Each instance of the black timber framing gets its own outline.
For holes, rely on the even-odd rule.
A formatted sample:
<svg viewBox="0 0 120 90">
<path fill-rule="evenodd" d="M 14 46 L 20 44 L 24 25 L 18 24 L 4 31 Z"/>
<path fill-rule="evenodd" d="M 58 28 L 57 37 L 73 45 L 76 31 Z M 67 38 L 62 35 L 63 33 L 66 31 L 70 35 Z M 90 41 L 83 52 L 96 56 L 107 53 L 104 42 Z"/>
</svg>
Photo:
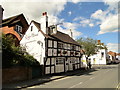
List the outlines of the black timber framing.
<svg viewBox="0 0 120 90">
<path fill-rule="evenodd" d="M 64 62 L 64 73 L 66 70 L 66 66 L 65 68 L 66 64 L 65 62 L 66 58 L 65 57 Z"/>
<path fill-rule="evenodd" d="M 51 70 L 52 64 L 51 66 L 52 62 L 51 64 L 52 60 L 51 62 L 52 59 L 50 57 L 50 73 L 51 75 Z"/>
<path fill-rule="evenodd" d="M 69 59 L 67 58 L 74 57 L 76 58 L 74 59 L 79 59 L 79 63 L 74 63 L 74 65 L 77 65 L 77 70 L 78 68 L 78 64 L 80 69 L 81 65 L 81 53 L 78 57 L 78 54 L 77 56 L 73 55 L 71 57 L 71 53 L 70 55 L 66 54 L 68 55 L 59 56 L 58 54 L 58 50 L 60 49 L 64 51 L 66 50 L 71 52 L 72 51 L 76 52 L 80 52 L 80 50 L 81 46 L 73 44 L 64 42 L 58 40 L 50 39 L 46 39 L 45 42 L 45 47 L 46 55 L 45 53 L 46 57 L 45 59 L 44 66 L 45 68 L 44 67 L 44 72 L 47 72 L 45 71 L 46 69 L 46 67 L 50 67 L 50 75 L 52 72 L 52 68 L 54 65 L 54 73 L 56 73 L 56 64 L 52 64 L 52 59 L 53 61 L 52 57 L 53 59 L 54 57 L 54 61 L 56 61 L 56 58 L 59 57 L 64 57 L 65 58 L 64 61 L 64 72 L 66 72 L 66 61 Z M 64 46 L 66 47 L 64 48 L 65 47 L 59 48 L 58 47 L 58 46 L 59 42 L 67 45 Z M 52 56 L 49 56 L 48 53 L 48 49 L 51 49 L 52 51 Z M 49 57 L 50 61 L 50 65 L 46 65 L 46 63 Z M 51 40 L 52 44 L 53 45 L 49 47 L 48 43 L 49 45 L 49 40 Z M 57 52 L 56 51 L 56 56 L 54 56 L 54 52 L 55 48 Z M 56 41 L 57 45 L 56 47 L 54 46 Z M 67 67 L 68 65 L 68 70 L 69 68 L 69 61 Z M 75 48 L 71 47 L 74 45 Z M 69 44 L 69 49 L 68 47 Z M 77 48 L 75 47 L 77 46 Z"/>
</svg>

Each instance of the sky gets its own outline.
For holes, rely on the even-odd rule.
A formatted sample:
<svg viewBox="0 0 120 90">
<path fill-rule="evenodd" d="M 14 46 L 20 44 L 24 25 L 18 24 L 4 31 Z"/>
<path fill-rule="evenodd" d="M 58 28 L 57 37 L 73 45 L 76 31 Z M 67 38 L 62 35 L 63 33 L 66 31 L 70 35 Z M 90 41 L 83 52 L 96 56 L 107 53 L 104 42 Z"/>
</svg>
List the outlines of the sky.
<svg viewBox="0 0 120 90">
<path fill-rule="evenodd" d="M 88 38 L 92 38 L 96 40 L 101 40 L 101 42 L 108 46 L 108 51 L 119 52 L 120 54 L 120 46 L 118 49 L 118 47 L 120 44 L 120 42 L 118 42 L 118 34 L 120 33 L 119 30 L 120 28 L 118 24 L 118 14 L 119 16 L 118 10 L 120 10 L 118 6 L 118 0 L 75 0 L 32 0 L 2 0 L 1 4 L 4 9 L 4 15 L 3 17 L 4 19 L 9 17 L 17 15 L 23 13 L 29 24 L 32 19 L 38 22 L 39 22 L 43 12 L 47 12 L 49 19 L 49 25 L 57 24 L 61 23 L 63 24 L 58 25 L 58 30 L 62 32 L 66 33 L 70 35 L 70 29 L 72 30 L 74 39 L 78 39 L 82 37 L 85 38 L 90 37 Z"/>
</svg>

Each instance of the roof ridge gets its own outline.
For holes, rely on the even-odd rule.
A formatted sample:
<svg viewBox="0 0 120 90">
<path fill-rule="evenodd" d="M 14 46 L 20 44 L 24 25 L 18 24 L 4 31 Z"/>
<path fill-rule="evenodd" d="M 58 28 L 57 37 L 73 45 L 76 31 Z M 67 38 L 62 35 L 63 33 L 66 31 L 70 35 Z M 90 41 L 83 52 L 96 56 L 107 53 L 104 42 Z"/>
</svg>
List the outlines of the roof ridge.
<svg viewBox="0 0 120 90">
<path fill-rule="evenodd" d="M 2 20 L 4 21 L 8 19 L 10 19 L 14 17 L 17 17 L 24 14 L 22 12 L 21 14 L 15 15 L 8 18 Z"/>
</svg>

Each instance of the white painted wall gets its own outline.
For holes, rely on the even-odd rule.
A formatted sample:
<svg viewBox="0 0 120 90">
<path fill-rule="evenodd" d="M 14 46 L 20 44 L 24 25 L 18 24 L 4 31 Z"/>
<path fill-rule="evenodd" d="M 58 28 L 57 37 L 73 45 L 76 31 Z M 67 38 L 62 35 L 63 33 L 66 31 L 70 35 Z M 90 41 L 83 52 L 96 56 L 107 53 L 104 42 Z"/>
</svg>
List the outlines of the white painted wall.
<svg viewBox="0 0 120 90">
<path fill-rule="evenodd" d="M 107 64 L 106 59 L 107 61 L 107 51 L 105 49 L 102 49 L 98 50 L 97 54 L 95 54 L 89 57 L 91 60 L 91 64 Z M 103 56 L 102 54 L 103 52 Z"/>
<path fill-rule="evenodd" d="M 115 57 L 119 59 L 117 60 L 120 60 L 120 55 L 118 55 Z"/>
<path fill-rule="evenodd" d="M 85 55 L 83 55 L 81 59 L 81 67 L 87 67 L 87 63 Z"/>
<path fill-rule="evenodd" d="M 31 23 L 31 24 L 26 32 L 24 36 L 20 42 L 20 44 L 21 46 L 26 48 L 26 51 L 36 59 L 37 59 L 38 62 L 40 62 L 40 64 L 44 64 L 45 50 L 45 37 L 43 35 L 33 23 Z M 33 26 L 32 32 L 31 30 L 31 26 Z"/>
<path fill-rule="evenodd" d="M 41 30 L 46 34 L 46 16 L 41 16 L 40 21 L 41 26 Z"/>
</svg>

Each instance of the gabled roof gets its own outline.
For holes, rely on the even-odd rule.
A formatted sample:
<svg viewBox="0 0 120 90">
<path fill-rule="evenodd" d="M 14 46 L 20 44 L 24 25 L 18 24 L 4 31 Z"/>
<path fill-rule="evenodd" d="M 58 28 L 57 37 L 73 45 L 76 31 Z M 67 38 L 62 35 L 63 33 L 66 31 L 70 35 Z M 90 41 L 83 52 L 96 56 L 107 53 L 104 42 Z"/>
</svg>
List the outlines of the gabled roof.
<svg viewBox="0 0 120 90">
<path fill-rule="evenodd" d="M 11 25 L 16 23 L 20 21 L 20 19 L 16 19 L 21 16 L 25 19 L 27 26 L 28 24 L 23 14 L 18 14 L 20 15 L 13 16 L 9 18 L 2 20 L 2 27 Z"/>
<path fill-rule="evenodd" d="M 43 35 L 47 38 L 53 39 L 55 39 L 50 36 L 46 34 L 41 30 L 40 23 L 36 22 L 37 21 L 32 20 L 30 24 L 30 26 L 33 21 L 33 23 Z"/>
<path fill-rule="evenodd" d="M 43 35 L 47 38 L 48 38 L 61 41 L 64 42 L 73 44 L 81 46 L 78 44 L 80 43 L 78 43 L 67 34 L 63 33 L 59 31 L 58 30 L 56 34 L 48 35 L 46 34 L 41 30 L 40 23 L 37 22 L 33 20 L 32 19 L 31 24 L 33 21 L 34 24 Z"/>
<path fill-rule="evenodd" d="M 78 43 L 67 34 L 63 33 L 59 31 L 56 32 L 58 33 L 51 35 L 51 36 L 60 40 L 61 41 L 73 44 L 80 45 Z"/>
<path fill-rule="evenodd" d="M 109 51 L 108 54 L 112 56 L 116 56 L 116 53 L 111 51 Z"/>
<path fill-rule="evenodd" d="M 118 56 L 120 56 L 120 53 L 117 53 Z"/>
</svg>

